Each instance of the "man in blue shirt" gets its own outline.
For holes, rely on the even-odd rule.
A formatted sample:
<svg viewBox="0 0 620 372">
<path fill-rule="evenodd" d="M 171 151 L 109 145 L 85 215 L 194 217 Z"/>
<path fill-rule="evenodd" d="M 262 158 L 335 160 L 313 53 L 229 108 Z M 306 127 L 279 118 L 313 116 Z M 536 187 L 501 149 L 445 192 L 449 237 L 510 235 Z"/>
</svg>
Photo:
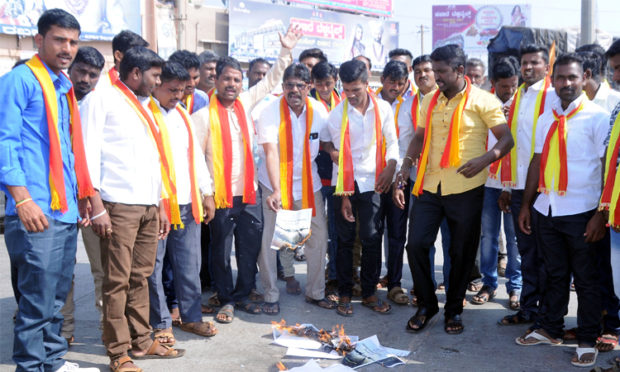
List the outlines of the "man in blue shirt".
<svg viewBox="0 0 620 372">
<path fill-rule="evenodd" d="M 77 242 L 77 222 L 80 218 L 77 196 L 78 185 L 75 167 L 82 157 L 74 156 L 71 132 L 79 128 L 71 125 L 70 103 L 67 98 L 72 83 L 61 70 L 69 66 L 77 51 L 80 25 L 72 15 L 59 8 L 44 12 L 38 22 L 38 33 L 34 38 L 39 53 L 28 64 L 19 66 L 0 79 L 0 101 L 4 103 L 0 116 L 0 186 L 8 195 L 5 226 L 5 239 L 11 263 L 17 270 L 17 293 L 18 310 L 14 331 L 14 344 L 13 359 L 17 365 L 16 371 L 97 371 L 97 368 L 81 369 L 75 364 L 66 362 L 61 358 L 67 352 L 67 343 L 59 333 L 63 320 L 60 310 L 67 296 L 72 278 Z M 90 201 L 90 210 L 96 215 L 104 210 L 100 199 L 96 196 L 80 200 L 80 210 L 85 217 L 82 222 L 87 224 L 89 220 L 86 205 Z M 47 111 L 53 115 L 57 111 L 57 139 L 50 135 Z M 103 213 L 97 223 L 105 229 L 109 227 L 109 218 Z M 55 187 L 50 186 L 53 171 L 60 175 L 62 182 L 54 181 Z M 48 74 L 54 89 L 46 88 L 45 95 L 42 87 L 48 78 Z M 61 163 L 50 161 L 50 154 L 61 157 Z M 87 170 L 81 181 L 90 181 Z M 52 94 L 56 95 L 56 100 L 45 100 Z M 35 62 L 39 68 L 39 75 L 35 76 Z"/>
</svg>

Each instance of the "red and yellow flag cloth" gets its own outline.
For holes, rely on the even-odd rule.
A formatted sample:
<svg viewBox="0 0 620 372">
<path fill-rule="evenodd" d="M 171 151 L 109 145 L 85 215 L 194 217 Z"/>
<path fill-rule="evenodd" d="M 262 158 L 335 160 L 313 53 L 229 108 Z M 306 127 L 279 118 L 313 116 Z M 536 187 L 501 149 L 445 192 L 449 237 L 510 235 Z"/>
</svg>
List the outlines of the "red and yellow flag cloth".
<svg viewBox="0 0 620 372">
<path fill-rule="evenodd" d="M 108 78 L 110 81 L 111 85 L 114 85 L 119 78 L 119 73 L 116 67 L 112 67 L 108 72 L 107 74 Z"/>
<path fill-rule="evenodd" d="M 446 143 L 440 163 L 440 168 L 455 167 L 460 165 L 459 137 L 461 120 L 463 112 L 468 100 L 471 89 L 471 80 L 465 75 L 466 86 L 465 91 L 453 113 L 450 124 L 448 137 Z M 433 95 L 427 110 L 423 148 L 420 157 L 416 180 L 411 193 L 417 196 L 422 193 L 423 187 L 424 176 L 429 158 L 432 127 L 432 114 L 442 90 L 437 89 Z"/>
<path fill-rule="evenodd" d="M 25 63 L 32 71 L 42 88 L 49 134 L 49 165 L 50 169 L 49 176 L 49 181 L 51 197 L 50 209 L 64 213 L 68 210 L 67 196 L 65 192 L 64 175 L 60 139 L 58 128 L 58 105 L 56 90 L 47 69 L 41 60 L 38 53 Z M 78 200 L 94 195 L 95 191 L 92 185 L 87 165 L 78 106 L 73 87 L 72 86 L 66 96 L 70 113 L 70 130 L 72 149 L 75 161 L 75 168 L 78 191 Z"/>
<path fill-rule="evenodd" d="M 612 228 L 616 228 L 620 227 L 620 208 L 618 208 L 618 203 L 620 195 L 620 174 L 617 170 L 618 166 L 618 158 L 620 150 L 620 115 L 617 115 L 611 133 L 610 140 L 606 155 L 604 182 L 604 186 L 600 202 L 599 210 L 609 210 L 609 224 Z"/>
<path fill-rule="evenodd" d="M 161 129 L 151 118 L 147 111 L 138 100 L 135 94 L 119 79 L 112 85 L 124 96 L 126 101 L 136 113 L 147 129 L 150 137 L 153 140 L 159 155 L 161 167 L 164 203 L 176 204 L 178 209 L 178 205 L 174 174 L 174 168 L 171 163 L 172 159 L 170 150 L 166 151 L 162 138 Z M 173 225 L 180 225 L 180 217 L 173 214 L 169 222 Z"/>
<path fill-rule="evenodd" d="M 489 169 L 489 177 L 496 179 L 499 177 L 503 186 L 508 187 L 515 187 L 517 183 L 517 147 L 516 143 L 518 139 L 517 133 L 518 129 L 518 114 L 522 95 L 525 89 L 525 84 L 522 84 L 518 89 L 514 97 L 510 107 L 508 122 L 515 144 L 509 153 L 502 158 L 492 163 Z M 547 91 L 551 84 L 550 78 L 546 77 L 541 88 L 537 96 L 534 112 L 531 143 L 530 146 L 530 161 L 533 156 L 535 144 L 535 134 L 539 117 L 544 113 Z"/>
<path fill-rule="evenodd" d="M 195 93 L 192 93 L 185 98 L 184 102 L 186 109 L 189 113 L 190 115 L 193 114 L 194 110 L 195 97 L 194 99 L 194 97 Z"/>
<path fill-rule="evenodd" d="M 232 185 L 231 175 L 232 173 L 232 148 L 230 124 L 228 117 L 228 110 L 222 105 L 214 91 L 210 97 L 209 108 L 210 128 L 213 147 L 213 176 L 215 187 L 215 202 L 216 208 L 231 208 L 233 204 Z M 245 111 L 241 101 L 237 98 L 234 103 L 233 109 L 238 121 L 243 139 L 244 149 L 244 180 L 243 203 L 250 204 L 255 204 L 256 200 L 256 191 L 254 187 L 254 165 L 249 128 L 246 117 Z"/>
<path fill-rule="evenodd" d="M 330 97 L 330 101 L 329 104 L 324 101 L 320 96 L 318 92 L 315 88 L 315 96 L 316 100 L 322 103 L 328 112 L 332 110 L 341 102 L 341 98 L 339 94 L 338 94 L 336 90 L 332 90 Z"/>
<path fill-rule="evenodd" d="M 561 196 L 565 195 L 567 188 L 568 179 L 567 158 L 567 129 L 566 125 L 567 121 L 578 113 L 583 107 L 583 101 L 581 104 L 566 115 L 559 115 L 553 110 L 555 120 L 552 124 L 547 134 L 543 148 L 540 166 L 538 191 L 547 194 L 551 191 L 555 191 Z"/>
<path fill-rule="evenodd" d="M 184 109 L 177 105 L 176 109 L 183 120 L 188 134 L 188 142 L 189 146 L 188 153 L 188 158 L 192 207 L 192 214 L 196 223 L 200 223 L 203 217 L 202 206 L 198 184 L 194 147 L 194 132 L 189 120 L 189 114 Z M 170 176 L 170 183 L 175 186 L 170 189 L 176 191 L 176 175 L 173 158 L 172 148 L 168 128 L 162 113 L 155 101 L 151 98 L 149 103 L 149 107 L 158 126 L 163 145 L 169 165 L 171 169 Z M 178 195 L 168 195 L 164 202 L 165 208 L 172 226 L 177 227 L 184 228 L 180 213 L 180 208 L 178 202 Z"/>
<path fill-rule="evenodd" d="M 345 99 L 343 105 L 340 139 L 338 170 L 337 182 L 335 192 L 336 195 L 353 195 L 355 190 L 354 170 L 351 151 L 348 111 L 349 100 Z M 379 109 L 376 98 L 373 94 L 368 94 L 373 106 L 375 118 L 376 162 L 375 180 L 377 180 L 380 174 L 383 170 L 385 166 L 385 147 L 382 132 L 382 126 Z"/>
<path fill-rule="evenodd" d="M 291 117 L 289 107 L 285 97 L 281 97 L 280 106 L 279 147 L 280 184 L 282 208 L 288 210 L 292 209 L 294 200 L 293 193 L 293 170 L 294 166 L 293 151 L 294 146 L 293 141 Z M 309 98 L 306 96 L 306 125 L 303 148 L 302 171 L 302 209 L 312 208 L 314 217 L 316 212 L 315 207 L 313 187 L 312 168 L 312 163 L 309 140 L 313 121 L 313 109 Z"/>
<path fill-rule="evenodd" d="M 419 122 L 420 116 L 420 115 L 421 94 L 419 90 L 418 91 L 415 95 L 411 106 L 411 115 L 414 132 L 417 130 L 417 126 Z"/>
</svg>

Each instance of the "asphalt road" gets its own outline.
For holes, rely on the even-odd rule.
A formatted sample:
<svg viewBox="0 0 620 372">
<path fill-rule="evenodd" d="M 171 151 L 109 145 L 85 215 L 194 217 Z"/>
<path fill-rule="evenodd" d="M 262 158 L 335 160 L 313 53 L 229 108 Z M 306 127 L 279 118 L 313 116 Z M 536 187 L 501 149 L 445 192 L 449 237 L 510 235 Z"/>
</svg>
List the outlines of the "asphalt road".
<svg viewBox="0 0 620 372">
<path fill-rule="evenodd" d="M 485 305 L 468 304 L 463 313 L 465 331 L 460 335 L 447 335 L 443 329 L 443 317 L 441 311 L 421 334 L 405 333 L 406 320 L 415 312 L 415 307 L 394 305 L 391 314 L 381 315 L 361 306 L 358 299 L 354 303 L 354 317 L 343 318 L 333 311 L 320 309 L 304 302 L 303 296 L 292 296 L 285 293 L 284 282 L 279 282 L 283 294 L 280 298 L 281 312 L 280 316 L 252 315 L 237 311 L 234 322 L 226 325 L 218 324 L 219 334 L 209 340 L 174 329 L 178 347 L 186 349 L 186 355 L 179 359 L 163 361 L 152 360 L 140 361 L 139 366 L 150 372 L 167 371 L 277 371 L 276 363 L 281 361 L 288 368 L 304 364 L 306 359 L 285 357 L 286 348 L 271 344 L 271 322 L 285 319 L 287 323 L 312 323 L 320 328 L 330 329 L 337 324 L 343 325 L 347 333 L 365 338 L 376 334 L 383 345 L 395 348 L 411 350 L 406 365 L 395 367 L 393 371 L 556 371 L 585 370 L 571 366 L 570 359 L 576 345 L 518 347 L 513 340 L 525 331 L 526 326 L 501 327 L 496 324 L 499 318 L 510 313 L 507 306 L 508 299 L 502 277 L 497 297 Z M 67 360 L 78 362 L 82 366 L 95 366 L 107 372 L 109 362 L 102 344 L 97 311 L 94 306 L 94 290 L 87 257 L 80 238 L 75 272 L 76 330 L 74 343 L 66 356 Z M 0 239 L 0 330 L 0 371 L 12 371 L 15 367 L 11 360 L 13 333 L 12 316 L 16 308 L 10 283 L 9 261 L 4 239 Z M 577 302 L 573 291 L 566 321 L 566 327 L 575 327 Z M 296 263 L 297 278 L 305 285 L 305 263 Z M 405 262 L 403 287 L 409 289 L 412 285 L 409 269 Z M 598 366 L 608 366 L 607 362 L 617 351 L 599 355 Z M 436 276 L 441 280 L 441 249 L 437 249 Z M 361 368 L 362 371 L 382 371 L 383 367 L 375 365 Z M 379 296 L 385 300 L 387 292 L 380 289 Z M 338 361 L 320 361 L 322 367 Z M 444 300 L 445 292 L 438 291 L 440 302 Z M 468 293 L 468 299 L 474 294 Z"/>
</svg>

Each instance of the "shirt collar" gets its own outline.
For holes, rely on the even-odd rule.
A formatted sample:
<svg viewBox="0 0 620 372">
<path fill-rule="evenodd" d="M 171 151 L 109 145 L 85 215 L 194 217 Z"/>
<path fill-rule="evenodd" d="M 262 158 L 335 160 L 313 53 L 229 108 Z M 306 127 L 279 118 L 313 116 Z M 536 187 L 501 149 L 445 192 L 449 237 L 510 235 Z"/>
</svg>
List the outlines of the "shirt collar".
<svg viewBox="0 0 620 372">
<path fill-rule="evenodd" d="M 304 106 L 300 115 L 298 116 L 294 113 L 291 107 L 290 107 L 287 102 L 287 107 L 289 111 L 291 114 L 291 118 L 298 118 L 306 112 L 307 106 L 305 103 Z M 280 98 L 280 101 L 284 99 L 284 95 L 283 94 Z M 279 104 L 278 107 L 278 111 L 280 107 L 280 105 Z"/>
<path fill-rule="evenodd" d="M 537 93 L 543 88 L 545 80 L 545 78 L 543 78 L 529 87 L 526 92 L 524 91 L 523 93 L 527 94 L 531 92 L 533 92 Z"/>
<path fill-rule="evenodd" d="M 41 61 L 45 67 L 53 83 L 55 88 L 59 94 L 64 94 L 68 93 L 72 86 L 72 84 L 69 78 L 62 71 L 58 74 L 54 73 L 41 58 Z"/>
<path fill-rule="evenodd" d="M 566 110 L 563 110 L 562 107 L 561 103 L 561 99 L 556 100 L 554 103 L 553 107 L 556 112 L 561 115 L 564 114 L 564 115 L 568 114 L 581 104 L 586 97 L 585 93 L 582 92 L 582 94 L 569 104 L 569 105 Z"/>
<path fill-rule="evenodd" d="M 599 88 L 593 100 L 603 100 L 607 98 L 611 89 L 609 85 L 606 81 L 602 81 L 600 84 Z"/>
<path fill-rule="evenodd" d="M 369 93 L 367 92 L 369 102 L 368 103 L 368 107 L 365 114 L 364 112 L 364 114 L 357 110 L 354 106 L 349 103 L 347 106 L 348 106 L 348 112 L 349 114 L 353 112 L 354 112 L 362 116 L 366 115 L 368 112 L 374 110 L 374 106 L 372 100 Z"/>
<path fill-rule="evenodd" d="M 467 88 L 467 83 L 466 83 L 462 90 L 461 90 L 451 99 L 459 98 L 459 100 L 461 96 L 464 95 Z M 443 90 L 438 97 L 439 100 L 448 101 L 447 97 L 445 96 Z M 473 86 L 472 87 L 473 89 Z"/>
</svg>

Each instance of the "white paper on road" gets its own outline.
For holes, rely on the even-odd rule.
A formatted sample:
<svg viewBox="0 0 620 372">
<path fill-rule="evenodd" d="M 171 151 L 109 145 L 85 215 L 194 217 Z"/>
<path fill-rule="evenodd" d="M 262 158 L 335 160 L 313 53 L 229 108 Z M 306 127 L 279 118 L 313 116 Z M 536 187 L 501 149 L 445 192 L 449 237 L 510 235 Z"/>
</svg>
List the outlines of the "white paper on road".
<svg viewBox="0 0 620 372">
<path fill-rule="evenodd" d="M 274 343 L 285 347 L 302 349 L 313 350 L 317 350 L 321 347 L 322 343 L 307 338 L 291 335 L 286 332 L 285 333 L 274 339 Z"/>
<path fill-rule="evenodd" d="M 351 368 L 340 364 L 336 364 L 323 368 L 314 360 L 309 360 L 305 365 L 298 367 L 293 368 L 288 371 L 295 372 L 350 372 L 355 371 Z"/>
<path fill-rule="evenodd" d="M 281 209 L 277 212 L 274 234 L 272 239 L 271 248 L 275 250 L 279 250 L 283 248 L 287 248 L 294 250 L 304 245 L 305 242 L 311 234 L 311 229 L 312 209 L 304 209 L 295 211 L 291 210 L 285 210 Z"/>
<path fill-rule="evenodd" d="M 339 359 L 343 357 L 335 351 L 328 352 L 324 352 L 319 350 L 311 350 L 293 347 L 289 347 L 285 355 L 287 356 L 302 357 L 308 358 L 331 359 Z"/>
<path fill-rule="evenodd" d="M 361 356 L 365 358 L 363 363 L 352 367 L 355 369 L 371 364 L 379 362 L 381 364 L 385 367 L 393 367 L 405 363 L 399 357 L 407 356 L 410 352 L 406 350 L 402 350 L 384 347 L 380 344 L 376 335 L 370 337 L 356 343 L 354 352 L 361 354 Z"/>
</svg>

